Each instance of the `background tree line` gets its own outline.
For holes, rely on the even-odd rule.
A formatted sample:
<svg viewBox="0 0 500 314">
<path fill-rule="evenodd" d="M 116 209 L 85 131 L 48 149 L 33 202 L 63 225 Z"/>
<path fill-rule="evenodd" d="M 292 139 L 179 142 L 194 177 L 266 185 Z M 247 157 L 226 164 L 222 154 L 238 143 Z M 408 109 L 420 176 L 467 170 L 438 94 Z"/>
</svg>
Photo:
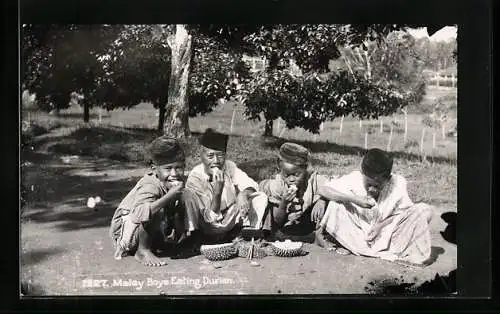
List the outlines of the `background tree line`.
<svg viewBox="0 0 500 314">
<path fill-rule="evenodd" d="M 453 47 L 415 39 L 405 31 L 410 25 L 319 25 L 23 25 L 21 37 L 21 70 L 22 88 L 36 93 L 38 106 L 44 110 L 68 108 L 74 91 L 82 95 L 81 103 L 84 109 L 83 119 L 88 122 L 90 107 L 98 106 L 108 110 L 131 108 L 141 102 L 150 102 L 159 110 L 158 129 L 167 134 L 179 137 L 190 135 L 188 117 L 211 112 L 221 98 L 237 100 L 244 105 L 247 119 L 266 119 L 265 135 L 272 135 L 272 121 L 281 117 L 289 128 L 302 127 L 312 132 L 318 132 L 321 123 L 348 114 L 362 118 L 376 118 L 381 115 L 388 115 L 410 104 L 420 102 L 425 92 L 425 81 L 421 72 L 426 68 L 447 66 L 453 59 Z M 247 64 L 242 61 L 243 54 L 260 57 L 268 61 L 264 71 L 251 73 Z M 300 68 L 300 75 L 290 70 L 290 59 Z"/>
</svg>

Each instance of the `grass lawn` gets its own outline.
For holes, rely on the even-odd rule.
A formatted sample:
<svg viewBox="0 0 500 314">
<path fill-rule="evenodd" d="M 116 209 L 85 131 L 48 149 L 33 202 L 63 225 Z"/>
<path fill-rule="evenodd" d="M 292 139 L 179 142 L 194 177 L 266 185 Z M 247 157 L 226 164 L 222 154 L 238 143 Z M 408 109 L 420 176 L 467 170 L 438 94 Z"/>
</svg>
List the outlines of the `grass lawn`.
<svg viewBox="0 0 500 314">
<path fill-rule="evenodd" d="M 104 113 L 99 123 L 98 111 L 93 109 L 90 125 L 82 123 L 81 109 L 73 108 L 61 113 L 59 117 L 31 112 L 30 118 L 51 132 L 36 136 L 22 152 L 22 162 L 29 161 L 22 169 L 22 186 L 25 205 L 22 209 L 22 265 L 21 278 L 32 294 L 156 294 L 163 292 L 168 294 L 337 293 L 365 293 L 377 283 L 400 281 L 420 283 L 433 278 L 436 272 L 445 275 L 456 267 L 456 247 L 443 240 L 439 232 L 447 226 L 440 218 L 441 213 L 457 211 L 457 194 L 456 137 L 436 138 L 436 148 L 432 150 L 432 132 L 428 129 L 424 141 L 424 152 L 428 160 L 422 163 L 420 153 L 421 123 L 422 115 L 412 113 L 408 115 L 408 142 L 403 143 L 403 125 L 400 121 L 393 130 L 391 149 L 395 157 L 394 171 L 407 177 L 410 196 L 414 201 L 422 201 L 436 206 L 435 216 L 431 224 L 435 262 L 424 269 L 410 269 L 373 259 L 351 256 L 338 256 L 311 246 L 306 247 L 311 254 L 290 260 L 270 257 L 260 260 L 260 267 L 252 267 L 243 259 L 230 260 L 217 265 L 207 262 L 200 256 L 184 260 L 171 260 L 165 269 L 150 269 L 137 264 L 131 257 L 117 263 L 112 258 L 112 250 L 107 231 L 112 214 L 119 202 L 145 170 L 142 160 L 142 152 L 145 145 L 156 136 L 156 112 L 150 104 L 143 104 L 131 110 Z M 361 129 L 358 120 L 346 117 L 343 122 L 343 131 L 339 133 L 339 121 L 326 123 L 320 135 L 314 135 L 299 129 L 282 131 L 282 123 L 276 121 L 274 134 L 281 137 L 262 138 L 263 123 L 246 121 L 242 115 L 243 108 L 227 102 L 208 115 L 189 119 L 193 137 L 186 139 L 183 145 L 188 153 L 187 165 L 189 169 L 199 162 L 199 147 L 196 139 L 205 128 L 211 127 L 230 134 L 233 109 L 236 109 L 228 150 L 228 157 L 234 161 L 254 179 L 261 180 L 277 171 L 276 154 L 279 147 L 286 139 L 298 142 L 311 149 L 314 167 L 320 172 L 332 175 L 341 175 L 358 167 L 364 151 L 365 131 L 368 135 L 368 148 L 377 147 L 386 149 L 390 125 L 385 122 L 381 133 L 379 121 L 363 121 Z M 202 289 L 196 288 L 195 281 L 161 288 L 150 286 L 141 290 L 132 288 L 92 289 L 82 287 L 81 278 L 117 278 L 124 274 L 137 278 L 160 278 L 190 274 L 192 280 L 212 275 L 232 279 L 218 284 L 208 284 Z M 85 207 L 87 197 L 100 195 L 106 201 L 96 212 Z M 79 155 L 78 159 L 66 164 L 59 158 L 63 155 Z M 402 121 L 402 116 L 397 115 L 396 120 Z"/>
</svg>

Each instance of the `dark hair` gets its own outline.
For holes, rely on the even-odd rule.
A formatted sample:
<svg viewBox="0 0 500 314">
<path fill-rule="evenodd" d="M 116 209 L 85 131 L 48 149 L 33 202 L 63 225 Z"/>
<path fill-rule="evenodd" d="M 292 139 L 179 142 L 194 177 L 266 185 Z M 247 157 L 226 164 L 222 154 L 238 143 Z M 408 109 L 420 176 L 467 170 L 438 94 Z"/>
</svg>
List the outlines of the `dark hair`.
<svg viewBox="0 0 500 314">
<path fill-rule="evenodd" d="M 283 161 L 300 166 L 307 166 L 310 158 L 310 154 L 309 150 L 301 145 L 295 143 L 287 142 L 282 144 L 280 148 L 279 154 L 279 158 Z"/>
<path fill-rule="evenodd" d="M 393 162 L 393 158 L 386 152 L 382 150 L 375 148 L 376 149 L 371 149 L 364 155 L 361 166 L 363 174 L 369 177 L 375 178 L 382 177 L 386 178 L 389 177 L 392 171 Z"/>
<path fill-rule="evenodd" d="M 150 165 L 153 164 L 159 165 L 162 164 L 166 164 L 176 162 L 185 162 L 185 156 L 183 150 L 176 139 L 171 137 L 165 136 L 160 136 L 154 140 L 150 143 L 147 149 L 147 161 Z"/>
</svg>

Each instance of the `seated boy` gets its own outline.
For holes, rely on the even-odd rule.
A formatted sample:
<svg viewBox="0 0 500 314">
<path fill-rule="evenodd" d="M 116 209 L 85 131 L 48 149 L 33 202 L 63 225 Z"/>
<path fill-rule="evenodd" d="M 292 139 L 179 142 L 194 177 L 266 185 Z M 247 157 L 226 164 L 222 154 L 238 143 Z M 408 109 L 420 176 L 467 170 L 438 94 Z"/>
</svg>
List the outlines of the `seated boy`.
<svg viewBox="0 0 500 314">
<path fill-rule="evenodd" d="M 300 145 L 293 143 L 284 143 L 280 148 L 278 161 L 280 173 L 276 174 L 274 178 L 261 181 L 258 188 L 268 196 L 268 214 L 265 221 L 270 219 L 272 227 L 273 236 L 277 237 L 278 239 L 282 237 L 301 236 L 309 234 L 314 231 L 319 224 L 326 207 L 326 202 L 318 193 L 318 187 L 322 185 L 327 181 L 327 177 L 319 174 L 310 168 L 310 154 L 308 149 Z"/>
<path fill-rule="evenodd" d="M 349 251 L 357 255 L 376 257 L 405 264 L 422 264 L 429 259 L 431 252 L 431 238 L 428 224 L 432 216 L 429 206 L 422 203 L 414 204 L 408 196 L 406 181 L 402 176 L 392 173 L 393 159 L 384 151 L 377 149 L 372 149 L 367 152 L 362 161 L 361 171 L 356 171 L 334 180 L 320 188 L 320 194 L 330 200 L 328 206 L 316 235 L 318 244 L 329 245 L 324 236 L 325 231 Z"/>
<path fill-rule="evenodd" d="M 183 208 L 180 197 L 184 188 L 184 179 L 185 157 L 183 151 L 175 139 L 163 136 L 154 140 L 149 146 L 147 151 L 151 169 L 143 176 L 122 201 L 115 212 L 111 223 L 110 234 L 116 247 L 115 258 L 120 260 L 123 255 L 134 254 L 138 261 L 148 266 L 162 266 L 167 264 L 158 258 L 153 252 L 162 248 L 166 241 L 176 242 L 177 238 L 183 231 Z"/>
<path fill-rule="evenodd" d="M 202 147 L 201 156 L 201 163 L 194 167 L 188 176 L 183 196 L 186 213 L 186 227 L 190 239 L 202 239 L 206 243 L 213 243 L 231 241 L 237 237 L 242 227 L 247 226 L 258 229 L 265 228 L 262 221 L 267 204 L 267 198 L 265 194 L 258 191 L 258 184 L 243 171 L 233 162 L 226 159 L 228 136 L 217 132 L 208 128 L 199 140 Z M 201 241 L 192 240 L 187 243 L 195 243 Z"/>
</svg>

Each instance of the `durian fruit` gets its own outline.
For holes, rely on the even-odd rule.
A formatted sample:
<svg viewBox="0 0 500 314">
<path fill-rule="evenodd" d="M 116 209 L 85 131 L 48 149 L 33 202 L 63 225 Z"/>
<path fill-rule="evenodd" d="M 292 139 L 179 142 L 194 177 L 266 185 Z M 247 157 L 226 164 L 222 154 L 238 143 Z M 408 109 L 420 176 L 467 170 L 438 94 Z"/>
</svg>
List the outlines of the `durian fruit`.
<svg viewBox="0 0 500 314">
<path fill-rule="evenodd" d="M 201 254 L 205 256 L 208 260 L 214 261 L 218 261 L 225 260 L 235 257 L 237 254 L 237 249 L 233 243 L 223 243 L 225 244 L 207 245 L 201 245 L 200 249 Z"/>
<path fill-rule="evenodd" d="M 238 256 L 240 257 L 247 258 L 248 256 L 249 251 L 251 247 L 251 243 L 245 242 L 241 241 L 243 242 L 238 243 L 237 247 L 238 251 Z M 252 258 L 260 259 L 266 257 L 267 255 L 266 251 L 262 248 L 257 246 L 258 245 L 254 245 L 254 249 L 253 251 Z"/>
<path fill-rule="evenodd" d="M 271 248 L 273 252 L 276 256 L 283 257 L 291 257 L 300 256 L 304 253 L 302 249 L 304 243 L 300 242 L 293 242 L 289 240 L 285 240 L 284 242 L 276 241 L 272 243 L 271 244 Z"/>
</svg>

